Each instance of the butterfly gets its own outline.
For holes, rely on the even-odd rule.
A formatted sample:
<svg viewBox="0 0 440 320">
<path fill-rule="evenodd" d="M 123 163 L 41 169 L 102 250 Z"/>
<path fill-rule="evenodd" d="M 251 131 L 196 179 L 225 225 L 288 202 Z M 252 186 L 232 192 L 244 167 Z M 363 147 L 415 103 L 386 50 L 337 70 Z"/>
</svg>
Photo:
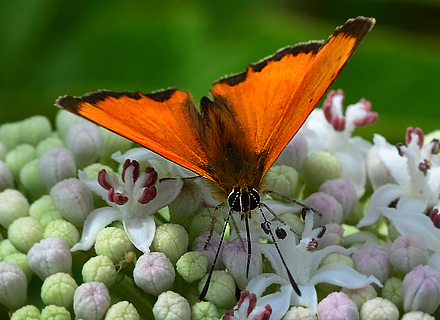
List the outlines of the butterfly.
<svg viewBox="0 0 440 320">
<path fill-rule="evenodd" d="M 171 88 L 147 94 L 136 92 L 115 92 L 104 90 L 87 94 L 81 97 L 62 96 L 56 101 L 56 105 L 125 137 L 190 170 L 212 182 L 216 187 L 216 196 L 219 201 L 228 203 L 230 210 L 240 213 L 246 224 L 260 204 L 261 194 L 265 192 L 265 175 L 285 147 L 298 131 L 375 23 L 373 18 L 358 17 L 349 20 L 342 26 L 337 28 L 327 41 L 312 41 L 286 47 L 256 63 L 250 64 L 246 71 L 219 79 L 210 91 L 211 97 L 203 97 L 200 102 L 200 112 L 196 106 L 190 93 Z M 295 292 L 301 294 L 295 282 L 288 271 Z"/>
</svg>

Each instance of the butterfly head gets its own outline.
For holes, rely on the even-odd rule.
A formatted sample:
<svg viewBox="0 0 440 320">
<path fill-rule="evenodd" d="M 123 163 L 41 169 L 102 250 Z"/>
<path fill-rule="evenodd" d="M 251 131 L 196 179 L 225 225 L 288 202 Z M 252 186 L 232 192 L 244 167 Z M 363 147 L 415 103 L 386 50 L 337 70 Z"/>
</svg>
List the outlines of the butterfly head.
<svg viewBox="0 0 440 320">
<path fill-rule="evenodd" d="M 260 195 L 258 191 L 253 187 L 235 187 L 229 194 L 227 200 L 230 207 L 233 211 L 240 212 L 246 214 L 255 209 L 259 206 L 260 202 Z"/>
</svg>

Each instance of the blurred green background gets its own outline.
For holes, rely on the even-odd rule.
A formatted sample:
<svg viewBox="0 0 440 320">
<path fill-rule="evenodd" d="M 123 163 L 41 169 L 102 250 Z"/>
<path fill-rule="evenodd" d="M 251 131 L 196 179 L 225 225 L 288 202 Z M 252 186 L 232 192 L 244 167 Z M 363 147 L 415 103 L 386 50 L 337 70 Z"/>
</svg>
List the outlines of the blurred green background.
<svg viewBox="0 0 440 320">
<path fill-rule="evenodd" d="M 161 88 L 174 87 L 191 91 L 197 101 L 210 90 L 213 81 L 224 75 L 243 71 L 250 62 L 255 62 L 282 47 L 302 41 L 326 38 L 349 18 L 361 15 L 376 17 L 377 23 L 333 86 L 345 90 L 347 104 L 355 103 L 363 97 L 372 102 L 374 110 L 380 113 L 380 122 L 369 128 L 357 129 L 357 133 L 371 140 L 373 132 L 381 133 L 391 142 L 403 141 L 406 126 L 420 126 L 426 133 L 440 127 L 439 119 L 440 115 L 440 3 L 436 1 L 338 1 L 300 0 L 244 1 L 234 0 L 212 1 L 74 1 L 2 1 L 0 11 L 0 123 L 17 121 L 36 114 L 45 114 L 53 121 L 57 109 L 52 105 L 59 95 L 81 95 L 99 89 L 150 92 Z"/>
</svg>

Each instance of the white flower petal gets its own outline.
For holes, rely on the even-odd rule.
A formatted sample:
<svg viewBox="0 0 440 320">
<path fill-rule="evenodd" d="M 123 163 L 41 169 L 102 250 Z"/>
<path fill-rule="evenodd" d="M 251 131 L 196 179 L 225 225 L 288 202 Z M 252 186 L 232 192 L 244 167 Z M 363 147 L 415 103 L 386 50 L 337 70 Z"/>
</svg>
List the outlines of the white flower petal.
<svg viewBox="0 0 440 320">
<path fill-rule="evenodd" d="M 440 252 L 435 252 L 431 257 L 428 262 L 428 265 L 437 270 L 440 270 Z"/>
<path fill-rule="evenodd" d="M 150 252 L 149 248 L 154 238 L 156 229 L 155 221 L 152 217 L 148 215 L 143 216 L 130 219 L 124 219 L 123 223 L 125 231 L 135 247 L 144 253 Z"/>
<path fill-rule="evenodd" d="M 109 191 L 103 188 L 99 183 L 97 179 L 88 179 L 86 173 L 80 170 L 79 169 L 78 174 L 79 180 L 85 184 L 88 188 L 102 198 L 110 206 L 114 206 L 116 205 L 108 200 L 108 195 Z"/>
<path fill-rule="evenodd" d="M 368 285 L 368 284 L 375 283 L 381 287 L 383 285 L 373 276 L 366 276 L 360 273 L 354 269 L 344 264 L 338 263 L 332 263 L 324 266 L 319 269 L 313 276 L 310 283 L 314 284 L 323 283 L 323 282 L 332 284 L 346 288 L 351 289 L 355 289 L 362 288 Z"/>
<path fill-rule="evenodd" d="M 82 250 L 86 251 L 90 249 L 93 245 L 97 236 L 98 232 L 112 222 L 116 220 L 119 220 L 123 217 L 120 211 L 114 208 L 104 207 L 95 210 L 87 217 L 85 221 L 81 240 L 72 247 L 71 250 L 73 252 L 78 250 Z"/>
<path fill-rule="evenodd" d="M 280 291 L 272 294 L 266 295 L 257 299 L 257 304 L 261 306 L 265 306 L 266 304 L 270 305 L 272 309 L 272 313 L 270 317 L 271 320 L 277 320 L 282 319 L 288 310 L 290 306 L 291 296 L 293 294 L 297 295 L 293 290 L 292 286 L 290 285 L 281 286 Z"/>
<path fill-rule="evenodd" d="M 156 197 L 147 204 L 148 208 L 148 212 L 152 214 L 156 212 L 160 209 L 168 205 L 177 198 L 178 194 L 179 195 L 183 185 L 183 181 L 178 177 L 174 179 L 168 179 L 157 183 L 156 185 L 157 193 Z"/>
<path fill-rule="evenodd" d="M 348 152 L 336 152 L 335 155 L 340 161 L 342 166 L 341 179 L 349 181 L 355 187 L 358 198 L 360 198 L 364 194 L 367 175 L 366 172 L 366 166 L 364 158 L 360 153 Z"/>
<path fill-rule="evenodd" d="M 291 305 L 298 306 L 303 306 L 313 310 L 314 313 L 317 313 L 317 309 L 318 303 L 317 293 L 315 287 L 312 285 L 300 285 L 299 288 L 301 292 L 301 296 L 299 296 L 295 293 L 293 292 L 291 296 Z"/>
<path fill-rule="evenodd" d="M 368 208 L 363 217 L 360 221 L 357 226 L 359 228 L 365 226 L 373 225 L 380 219 L 381 215 L 380 207 L 386 207 L 395 200 L 405 196 L 405 192 L 400 186 L 392 184 L 387 184 L 379 187 L 373 194 L 370 201 Z"/>
</svg>

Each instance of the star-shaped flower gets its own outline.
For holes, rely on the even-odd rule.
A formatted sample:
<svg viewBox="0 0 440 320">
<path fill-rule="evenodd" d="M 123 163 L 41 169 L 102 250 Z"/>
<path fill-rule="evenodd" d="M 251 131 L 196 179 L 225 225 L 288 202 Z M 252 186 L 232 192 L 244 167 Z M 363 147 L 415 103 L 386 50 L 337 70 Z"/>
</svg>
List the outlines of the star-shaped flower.
<svg viewBox="0 0 440 320">
<path fill-rule="evenodd" d="M 117 177 L 108 174 L 105 170 L 101 170 L 97 180 L 88 179 L 85 173 L 81 171 L 78 174 L 81 181 L 87 185 L 90 189 L 99 195 L 108 203 L 109 207 L 105 207 L 94 210 L 86 219 L 81 240 L 71 250 L 73 251 L 90 249 L 94 242 L 97 234 L 100 230 L 112 222 L 118 220 L 122 222 L 126 233 L 135 247 L 144 252 L 149 252 L 149 248 L 155 235 L 156 226 L 152 214 L 171 203 L 179 194 L 182 186 L 182 181 L 180 178 L 168 179 L 162 181 L 158 180 L 158 174 L 153 168 L 149 167 L 143 172 L 140 172 L 139 163 L 135 160 L 132 161 L 128 159 L 124 162 L 122 177 L 124 184 L 120 183 Z"/>
</svg>

